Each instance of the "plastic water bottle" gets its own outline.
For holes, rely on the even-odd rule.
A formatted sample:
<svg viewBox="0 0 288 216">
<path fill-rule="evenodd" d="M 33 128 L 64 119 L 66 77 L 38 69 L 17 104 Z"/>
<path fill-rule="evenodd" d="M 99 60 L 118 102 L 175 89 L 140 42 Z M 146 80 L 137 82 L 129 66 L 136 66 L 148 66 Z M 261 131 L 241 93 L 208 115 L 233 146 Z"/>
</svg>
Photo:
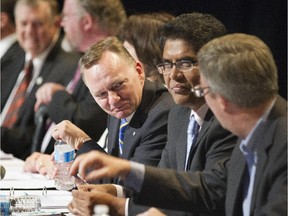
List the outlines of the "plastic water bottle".
<svg viewBox="0 0 288 216">
<path fill-rule="evenodd" d="M 94 209 L 94 213 L 93 216 L 109 216 L 109 207 L 107 205 L 101 204 L 97 204 L 99 205 L 95 205 Z"/>
<path fill-rule="evenodd" d="M 57 172 L 55 178 L 55 185 L 56 189 L 61 190 L 72 190 L 74 187 L 75 182 L 75 178 L 72 176 L 70 176 L 69 171 L 75 157 L 75 151 L 70 145 L 65 142 L 60 140 L 61 141 L 56 141 L 54 147 L 54 158 L 57 170 Z"/>
</svg>

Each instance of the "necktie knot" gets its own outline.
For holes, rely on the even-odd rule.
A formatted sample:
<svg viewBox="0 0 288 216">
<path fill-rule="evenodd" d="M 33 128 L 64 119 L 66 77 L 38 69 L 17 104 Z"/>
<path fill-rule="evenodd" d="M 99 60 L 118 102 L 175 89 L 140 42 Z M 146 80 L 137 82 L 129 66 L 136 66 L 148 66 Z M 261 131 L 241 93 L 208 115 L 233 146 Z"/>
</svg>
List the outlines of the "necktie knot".
<svg viewBox="0 0 288 216">
<path fill-rule="evenodd" d="M 27 62 L 24 68 L 24 78 L 28 84 L 31 80 L 32 78 L 33 67 L 33 63 L 32 58 L 31 60 Z"/>
<path fill-rule="evenodd" d="M 200 127 L 196 120 L 195 119 L 194 115 L 193 114 L 190 118 L 190 120 L 187 131 L 188 134 L 194 135 L 198 134 L 199 130 L 199 126 Z"/>
</svg>

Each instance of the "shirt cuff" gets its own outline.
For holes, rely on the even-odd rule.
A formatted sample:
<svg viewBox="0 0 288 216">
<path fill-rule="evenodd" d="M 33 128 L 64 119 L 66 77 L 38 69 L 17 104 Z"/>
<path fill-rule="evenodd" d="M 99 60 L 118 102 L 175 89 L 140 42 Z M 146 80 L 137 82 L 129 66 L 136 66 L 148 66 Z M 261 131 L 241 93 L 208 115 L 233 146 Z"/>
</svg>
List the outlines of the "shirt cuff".
<svg viewBox="0 0 288 216">
<path fill-rule="evenodd" d="M 117 197 L 122 198 L 126 198 L 125 192 L 123 187 L 119 185 L 113 184 L 113 186 L 115 186 L 117 194 Z"/>
<path fill-rule="evenodd" d="M 129 210 L 128 212 L 129 202 L 129 198 L 127 198 L 125 204 L 125 216 L 129 216 Z"/>
</svg>

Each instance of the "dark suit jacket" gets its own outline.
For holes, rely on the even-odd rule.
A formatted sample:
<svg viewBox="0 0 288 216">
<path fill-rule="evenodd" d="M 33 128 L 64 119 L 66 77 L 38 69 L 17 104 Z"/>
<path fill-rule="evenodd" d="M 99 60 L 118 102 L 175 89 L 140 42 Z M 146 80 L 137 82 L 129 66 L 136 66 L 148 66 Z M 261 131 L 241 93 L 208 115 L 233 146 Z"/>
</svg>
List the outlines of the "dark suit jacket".
<svg viewBox="0 0 288 216">
<path fill-rule="evenodd" d="M 243 155 L 239 150 L 239 146 L 236 146 L 231 157 L 231 161 L 227 160 L 223 160 L 217 163 L 210 171 L 190 173 L 191 172 L 178 172 L 171 170 L 160 170 L 153 167 L 146 167 L 143 186 L 137 198 L 137 202 L 142 204 L 181 210 L 191 211 L 192 212 L 196 209 L 206 210 L 213 210 L 225 203 L 226 216 L 240 215 L 242 202 L 239 201 L 242 193 L 242 178 L 246 164 Z M 287 215 L 287 102 L 282 98 L 278 98 L 272 110 L 264 127 L 264 133 L 258 135 L 255 141 L 259 142 L 258 157 L 251 209 L 251 215 Z M 158 183 L 161 182 L 161 187 Z"/>
<path fill-rule="evenodd" d="M 35 127 L 34 122 L 34 107 L 36 100 L 35 94 L 40 85 L 46 82 L 56 82 L 65 85 L 70 81 L 75 70 L 79 59 L 79 54 L 68 53 L 64 52 L 61 47 L 61 36 L 55 45 L 48 55 L 42 67 L 39 77 L 42 77 L 43 80 L 41 84 L 35 83 L 30 93 L 27 97 L 19 112 L 18 118 L 14 128 L 10 129 L 1 127 L 1 148 L 4 152 L 11 153 L 16 157 L 24 159 L 30 154 L 30 148 Z M 22 60 L 18 60 L 24 62 L 23 58 Z M 19 63 L 17 61 L 15 64 Z M 14 83 L 15 85 L 16 79 Z"/>
<path fill-rule="evenodd" d="M 64 120 L 69 120 L 80 128 L 86 133 L 94 140 L 99 140 L 107 126 L 107 114 L 100 107 L 95 101 L 88 89 L 82 80 L 80 79 L 72 95 L 65 91 L 59 91 L 54 94 L 52 100 L 48 106 L 48 116 L 53 122 L 58 123 Z M 52 138 L 45 152 L 46 153 L 52 153 L 54 149 L 54 139 Z"/>
<path fill-rule="evenodd" d="M 172 98 L 165 87 L 159 84 L 152 83 L 146 79 L 144 86 L 142 100 L 127 128 L 125 132 L 124 139 L 123 158 L 145 164 L 157 166 L 160 160 L 162 151 L 166 143 L 167 135 L 167 125 L 169 110 L 174 103 Z M 110 154 L 119 157 L 118 137 L 119 131 L 120 120 L 114 117 L 108 116 L 108 154 Z M 78 154 L 89 151 L 93 149 L 104 151 L 96 142 L 88 141 L 79 149 Z"/>
<path fill-rule="evenodd" d="M 25 54 L 24 50 L 20 47 L 19 43 L 16 41 L 7 51 L 2 57 L 1 60 L 1 77 L 0 75 L 1 83 L 1 112 L 12 90 L 20 72 L 24 68 Z"/>
<path fill-rule="evenodd" d="M 192 151 L 192 158 L 190 165 L 190 171 L 193 172 L 197 171 L 210 170 L 214 164 L 221 160 L 230 158 L 232 152 L 237 140 L 237 137 L 233 135 L 222 127 L 210 110 L 207 111 L 202 127 Z M 168 123 L 168 141 L 162 153 L 161 159 L 158 166 L 164 168 L 169 168 L 179 170 L 184 170 L 185 166 L 187 143 L 187 131 L 191 110 L 182 106 L 176 105 L 170 111 Z M 131 200 L 129 203 L 129 215 L 134 215 L 148 209 L 138 208 Z M 163 211 L 168 215 L 192 215 L 190 212 Z M 224 208 L 222 208 L 218 211 L 208 215 L 218 215 L 220 216 L 224 215 Z M 200 215 L 196 210 L 193 215 Z"/>
</svg>

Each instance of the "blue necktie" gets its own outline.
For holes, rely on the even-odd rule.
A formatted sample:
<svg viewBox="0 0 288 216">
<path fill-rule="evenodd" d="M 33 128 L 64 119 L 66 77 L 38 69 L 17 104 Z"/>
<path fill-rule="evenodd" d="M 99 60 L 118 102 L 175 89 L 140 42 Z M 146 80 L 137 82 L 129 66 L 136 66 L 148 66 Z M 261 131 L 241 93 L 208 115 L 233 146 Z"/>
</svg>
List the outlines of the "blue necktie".
<svg viewBox="0 0 288 216">
<path fill-rule="evenodd" d="M 191 153 L 193 149 L 193 147 L 196 142 L 200 126 L 198 124 L 195 119 L 194 115 L 193 114 L 190 118 L 190 120 L 187 131 L 187 151 L 186 155 L 185 170 L 189 170 L 191 161 L 192 160 L 191 156 L 192 157 Z"/>
<path fill-rule="evenodd" d="M 128 125 L 128 123 L 126 119 L 124 118 L 125 119 L 121 119 L 121 121 L 119 131 L 119 147 L 120 155 L 122 155 L 123 151 L 124 138 L 124 134 L 126 129 Z"/>
<path fill-rule="evenodd" d="M 243 215 L 249 215 L 250 213 L 250 207 L 252 199 L 252 192 L 253 194 L 252 184 L 249 192 L 249 188 L 251 183 L 251 179 L 254 182 L 255 173 L 254 172 L 254 176 L 250 176 L 253 175 L 252 170 L 252 168 L 255 163 L 255 157 L 254 153 L 246 149 L 244 154 L 246 161 L 247 165 L 245 175 L 244 173 L 243 191 L 243 195 L 244 201 L 243 199 L 242 207 Z"/>
</svg>

